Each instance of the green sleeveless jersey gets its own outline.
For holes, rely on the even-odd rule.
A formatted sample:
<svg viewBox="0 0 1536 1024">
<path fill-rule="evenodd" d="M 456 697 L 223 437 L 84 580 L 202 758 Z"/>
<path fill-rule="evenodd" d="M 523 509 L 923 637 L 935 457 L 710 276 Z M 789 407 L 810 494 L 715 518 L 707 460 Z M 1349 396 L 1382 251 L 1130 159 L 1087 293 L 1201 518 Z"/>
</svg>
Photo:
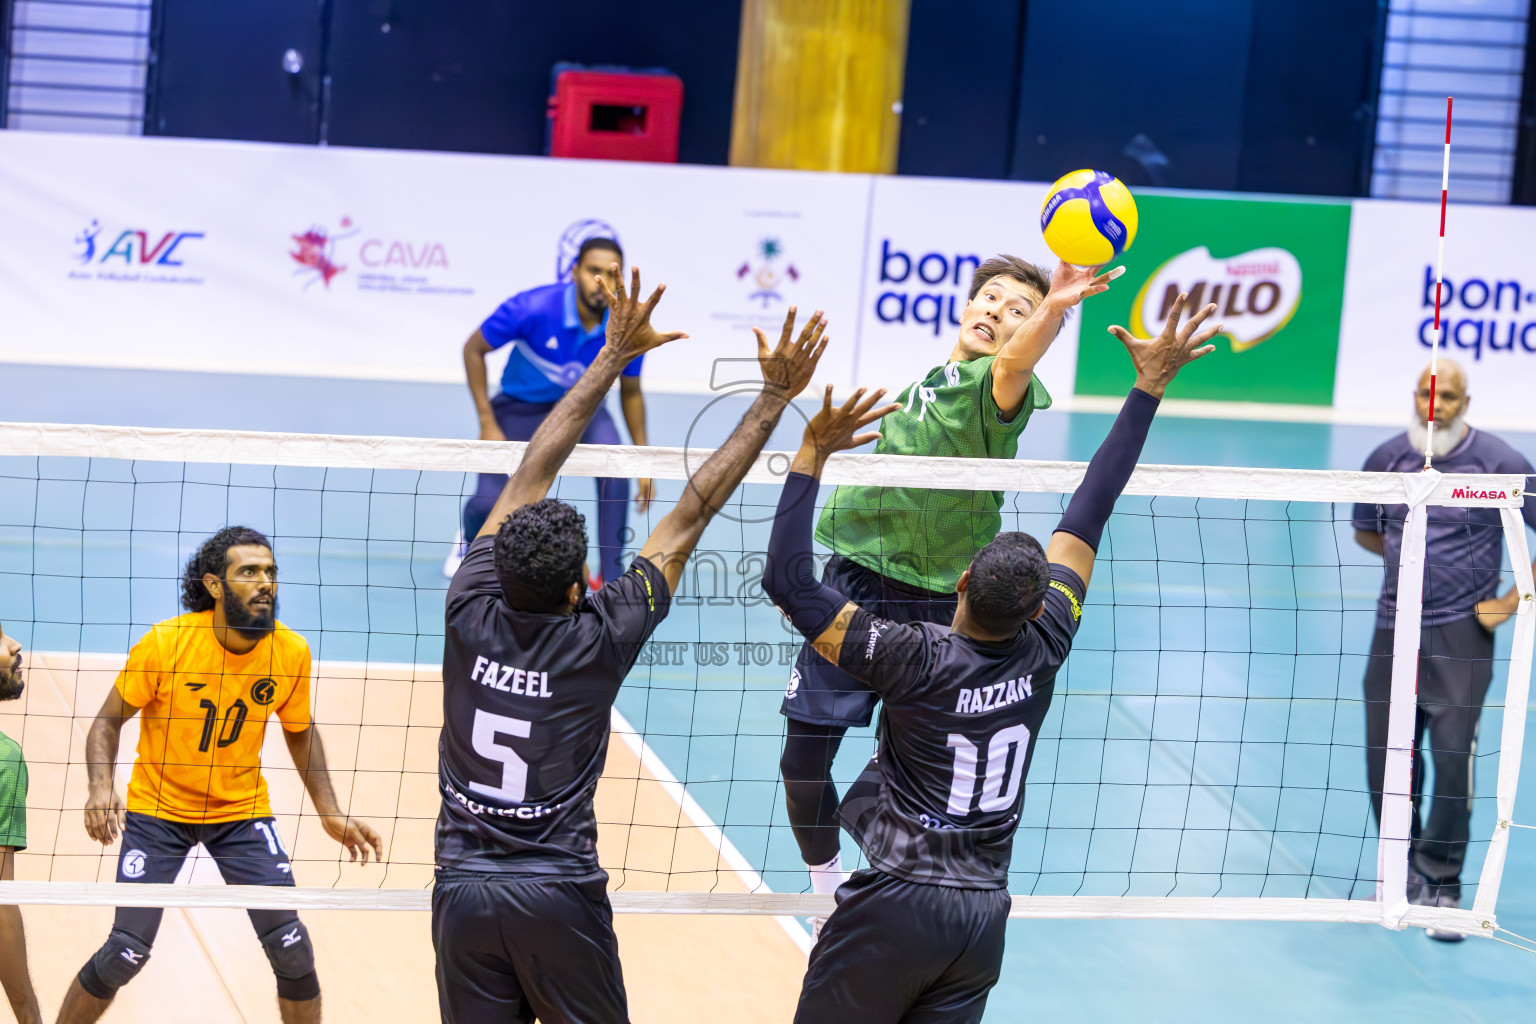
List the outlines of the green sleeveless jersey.
<svg viewBox="0 0 1536 1024">
<path fill-rule="evenodd" d="M 0 732 L 0 846 L 14 847 L 18 850 L 26 848 L 26 803 L 28 791 L 28 772 L 20 745 L 4 734 Z"/>
<path fill-rule="evenodd" d="M 843 485 L 836 488 L 824 507 L 816 532 L 817 539 L 838 554 L 908 586 L 949 594 L 978 550 L 993 539 L 1000 530 L 1003 492 Z M 1051 399 L 1038 377 L 1033 377 L 1021 410 L 1011 422 L 1004 422 L 992 395 L 992 356 L 938 366 L 903 391 L 898 399 L 903 407 L 882 419 L 876 454 L 1012 459 L 1016 455 L 1019 437 L 1034 410 L 1050 407 Z"/>
</svg>

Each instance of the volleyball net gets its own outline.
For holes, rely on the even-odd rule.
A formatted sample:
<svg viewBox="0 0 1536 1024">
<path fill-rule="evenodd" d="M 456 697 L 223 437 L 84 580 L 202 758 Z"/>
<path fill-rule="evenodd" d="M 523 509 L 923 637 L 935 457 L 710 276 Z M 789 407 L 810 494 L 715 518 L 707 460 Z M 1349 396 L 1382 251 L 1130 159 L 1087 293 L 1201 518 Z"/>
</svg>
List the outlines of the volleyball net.
<svg viewBox="0 0 1536 1024">
<path fill-rule="evenodd" d="M 1519 772 L 1536 623 L 1520 477 L 1140 466 L 1111 518 L 1076 638 L 1034 753 L 1010 876 L 1015 916 L 1348 921 L 1493 933 Z M 522 445 L 392 438 L 0 423 L 0 623 L 25 646 L 27 692 L 0 707 L 0 730 L 19 743 L 30 771 L 28 844 L 0 901 L 45 904 L 426 909 L 432 880 L 446 555 L 476 472 L 508 472 Z M 832 898 L 812 894 L 786 816 L 778 766 L 784 731 L 779 705 L 801 641 L 760 590 L 763 555 L 788 455 L 766 451 L 706 533 L 663 622 L 626 682 L 614 710 L 607 771 L 596 795 L 600 852 L 617 912 L 807 915 L 827 913 Z M 196 855 L 176 886 L 114 883 L 118 851 L 85 835 L 86 732 L 133 644 L 155 623 L 175 615 L 185 561 L 212 532 L 233 523 L 271 536 L 280 573 L 279 619 L 308 639 L 314 657 L 312 702 L 342 806 L 384 836 L 385 862 L 354 865 L 322 829 L 275 726 L 267 730 L 262 767 L 298 889 L 228 886 Z M 1522 594 L 1513 624 L 1498 629 L 1478 740 L 1469 747 L 1471 822 L 1459 909 L 1409 905 L 1415 792 L 1431 793 L 1438 750 L 1422 751 L 1415 697 L 1427 521 L 1471 543 L 1501 531 L 1507 560 L 1497 588 Z M 823 496 L 836 484 L 1005 491 L 1003 528 L 1048 537 L 1085 467 L 1071 463 L 837 455 L 827 466 Z M 1367 671 L 1383 574 L 1382 560 L 1355 543 L 1355 504 L 1412 507 L 1404 534 L 1378 829 L 1367 773 Z M 659 498 L 643 515 L 630 508 L 629 550 L 637 550 L 707 452 L 681 449 L 578 446 L 551 493 L 597 521 L 592 477 L 653 477 Z M 846 737 L 835 775 L 845 788 L 874 752 L 873 728 Z M 135 757 L 136 721 L 123 729 L 117 777 L 121 789 Z M 861 863 L 845 835 L 844 863 Z"/>
</svg>

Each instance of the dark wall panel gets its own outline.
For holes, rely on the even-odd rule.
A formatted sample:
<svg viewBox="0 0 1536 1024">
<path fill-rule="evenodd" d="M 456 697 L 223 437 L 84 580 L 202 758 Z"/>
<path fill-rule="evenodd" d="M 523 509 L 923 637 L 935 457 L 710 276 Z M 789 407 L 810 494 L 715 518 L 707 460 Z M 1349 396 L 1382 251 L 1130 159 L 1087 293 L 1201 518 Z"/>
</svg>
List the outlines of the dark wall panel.
<svg viewBox="0 0 1536 1024">
<path fill-rule="evenodd" d="M 335 0 L 331 29 L 328 140 L 333 144 L 524 154 L 543 153 L 551 66 L 560 61 L 665 68 L 682 77 L 685 89 L 680 149 L 681 162 L 722 163 L 727 161 L 740 22 L 740 4 L 730 0 L 650 0 L 643 4 L 549 3 L 545 0 Z"/>
<path fill-rule="evenodd" d="M 1087 166 L 1111 172 L 1130 184 L 1231 190 L 1238 187 L 1245 85 L 1254 0 L 1185 0 L 1151 3 L 1146 0 L 1100 0 L 1088 6 L 1078 0 L 1029 0 L 1011 177 L 1049 181 L 1070 170 Z M 957 73 L 965 73 L 962 59 L 957 55 Z"/>
<path fill-rule="evenodd" d="M 152 22 L 152 58 L 146 108 L 145 134 L 313 144 L 319 138 L 323 0 L 156 0 Z M 291 48 L 303 65 L 294 74 L 284 68 L 284 54 Z"/>
<path fill-rule="evenodd" d="M 1244 103 L 1244 134 L 1238 185 L 1243 190 L 1331 195 L 1364 194 L 1368 189 L 1379 78 L 1379 38 L 1384 26 L 1386 0 L 1288 0 L 1283 4 L 1256 4 Z"/>
<path fill-rule="evenodd" d="M 912 0 L 898 166 L 900 174 L 958 177 L 1006 178 L 1012 150 L 1024 0 L 970 0 L 959 18 L 953 0 Z"/>
</svg>

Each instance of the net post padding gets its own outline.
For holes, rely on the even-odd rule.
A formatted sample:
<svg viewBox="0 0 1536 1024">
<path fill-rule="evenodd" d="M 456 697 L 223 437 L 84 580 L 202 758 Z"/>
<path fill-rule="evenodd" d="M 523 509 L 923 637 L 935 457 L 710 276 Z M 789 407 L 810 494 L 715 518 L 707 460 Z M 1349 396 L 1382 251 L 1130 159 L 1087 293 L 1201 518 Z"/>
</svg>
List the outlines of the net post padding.
<svg viewBox="0 0 1536 1024">
<path fill-rule="evenodd" d="M 1536 638 L 1536 582 L 1533 578 L 1525 522 L 1519 510 L 1507 508 L 1500 510 L 1519 597 L 1515 616 L 1515 623 L 1505 699 L 1495 805 L 1496 822 L 1479 881 L 1473 909 L 1481 928 L 1491 928 L 1494 923 L 1494 912 L 1505 863 L 1522 756 L 1532 667 L 1533 642 Z"/>
<path fill-rule="evenodd" d="M 1403 474 L 1403 484 L 1409 507 L 1405 521 L 1398 573 L 1397 602 L 1382 802 L 1379 826 L 1377 899 L 1380 905 L 1380 923 L 1387 928 L 1401 929 L 1408 909 L 1407 880 L 1410 853 L 1412 769 L 1417 705 L 1417 678 L 1420 648 L 1421 609 L 1427 529 L 1427 504 L 1439 472 L 1428 470 L 1418 474 Z"/>
</svg>

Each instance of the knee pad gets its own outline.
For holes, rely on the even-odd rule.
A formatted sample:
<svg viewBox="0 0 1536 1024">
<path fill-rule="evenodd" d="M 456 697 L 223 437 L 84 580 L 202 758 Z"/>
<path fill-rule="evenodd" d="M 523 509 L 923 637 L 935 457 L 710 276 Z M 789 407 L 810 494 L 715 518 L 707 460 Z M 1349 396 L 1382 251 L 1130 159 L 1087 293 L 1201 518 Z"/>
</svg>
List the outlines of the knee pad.
<svg viewBox="0 0 1536 1024">
<path fill-rule="evenodd" d="M 809 734 L 801 732 L 790 732 L 786 737 L 780 760 L 781 777 L 788 783 L 800 782 L 823 783 L 831 780 L 831 768 L 841 741 L 841 735 Z"/>
<path fill-rule="evenodd" d="M 284 999 L 302 1001 L 312 999 L 320 995 L 312 945 L 305 925 L 295 918 L 274 928 L 259 939 L 276 976 L 279 996 Z"/>
<path fill-rule="evenodd" d="M 142 969 L 150 954 L 150 945 L 127 932 L 113 929 L 107 941 L 82 969 L 78 976 L 82 988 L 97 999 L 111 1000 L 119 988 L 131 981 Z"/>
</svg>

